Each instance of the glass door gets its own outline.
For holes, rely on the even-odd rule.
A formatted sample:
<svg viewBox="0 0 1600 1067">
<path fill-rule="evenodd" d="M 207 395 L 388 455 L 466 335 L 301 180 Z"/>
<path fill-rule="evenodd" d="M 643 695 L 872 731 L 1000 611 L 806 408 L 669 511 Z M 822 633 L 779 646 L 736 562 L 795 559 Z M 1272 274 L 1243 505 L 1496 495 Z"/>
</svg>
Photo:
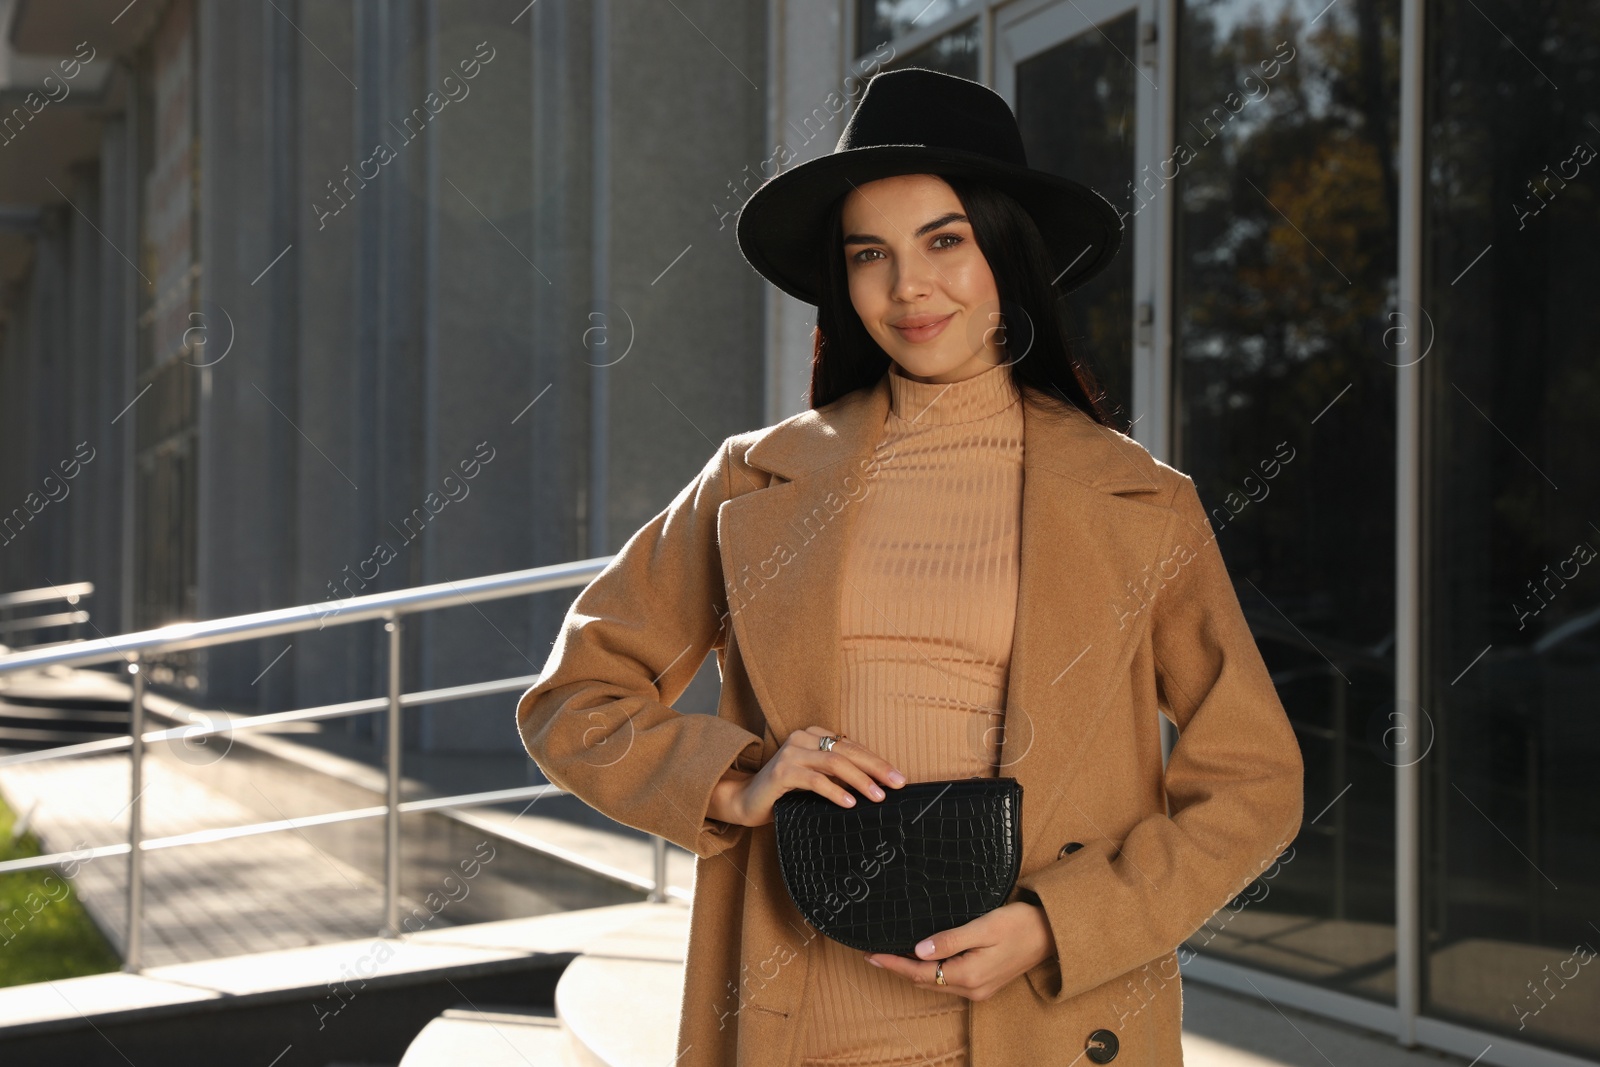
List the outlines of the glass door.
<svg viewBox="0 0 1600 1067">
<path fill-rule="evenodd" d="M 1119 426 L 1161 455 L 1165 414 L 1150 415 L 1157 398 L 1155 310 L 1160 304 L 1145 277 L 1154 278 L 1144 249 L 1155 232 L 1158 198 L 1143 202 L 1136 194 L 1135 179 L 1142 160 L 1141 138 L 1147 137 L 1159 100 L 1156 92 L 1153 0 L 1052 0 L 1010 5 L 995 15 L 994 88 L 1009 102 L 1018 117 L 1030 165 L 1087 184 L 1105 196 L 1124 218 L 1123 247 L 1106 270 L 1067 298 L 1069 334 L 1075 355 L 1093 370 Z"/>
</svg>

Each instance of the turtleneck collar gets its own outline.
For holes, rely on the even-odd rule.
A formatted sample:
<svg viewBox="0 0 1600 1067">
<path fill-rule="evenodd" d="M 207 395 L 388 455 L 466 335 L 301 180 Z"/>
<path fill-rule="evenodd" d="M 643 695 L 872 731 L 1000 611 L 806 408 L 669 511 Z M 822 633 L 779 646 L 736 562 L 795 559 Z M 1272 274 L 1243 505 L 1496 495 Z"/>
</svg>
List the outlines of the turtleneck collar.
<svg viewBox="0 0 1600 1067">
<path fill-rule="evenodd" d="M 1011 370 L 1009 364 L 995 364 L 968 378 L 952 383 L 921 382 L 903 375 L 898 364 L 890 362 L 889 372 L 891 415 L 919 425 L 960 423 L 978 420 L 1001 412 L 1021 398 L 1011 378 Z"/>
</svg>

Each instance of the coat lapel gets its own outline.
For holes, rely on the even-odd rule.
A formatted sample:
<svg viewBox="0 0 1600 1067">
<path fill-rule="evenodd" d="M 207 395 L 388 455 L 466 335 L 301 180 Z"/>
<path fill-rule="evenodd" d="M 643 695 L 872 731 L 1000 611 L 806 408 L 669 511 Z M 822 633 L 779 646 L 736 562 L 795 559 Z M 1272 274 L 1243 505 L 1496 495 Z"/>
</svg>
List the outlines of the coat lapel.
<svg viewBox="0 0 1600 1067">
<path fill-rule="evenodd" d="M 1174 512 L 1152 503 L 1161 493 L 1156 463 L 1146 451 L 1082 415 L 1044 412 L 1025 402 L 1018 602 L 998 774 L 1016 776 L 1024 790 L 1024 869 L 1036 852 L 1052 858 L 1060 844 L 1043 833 L 1105 711 L 1112 681 L 1126 669 L 1147 619 L 1141 599 Z M 823 410 L 810 410 L 779 423 L 746 449 L 744 462 L 773 476 L 768 486 L 739 494 L 720 507 L 718 531 L 733 629 L 751 685 L 776 742 L 812 724 L 839 730 L 841 575 L 847 546 L 876 472 L 896 462 L 890 450 L 876 450 L 890 404 L 887 373 L 872 388 L 855 391 Z"/>
</svg>

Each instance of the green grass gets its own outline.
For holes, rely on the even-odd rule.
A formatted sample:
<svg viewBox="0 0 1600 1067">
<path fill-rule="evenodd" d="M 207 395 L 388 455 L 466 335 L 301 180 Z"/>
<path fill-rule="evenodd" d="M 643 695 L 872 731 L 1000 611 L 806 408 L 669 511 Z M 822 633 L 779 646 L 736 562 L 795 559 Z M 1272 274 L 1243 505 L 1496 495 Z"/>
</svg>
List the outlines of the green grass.
<svg viewBox="0 0 1600 1067">
<path fill-rule="evenodd" d="M 120 970 L 121 960 L 85 911 L 70 883 L 56 870 L 44 869 L 0 874 L 0 987 Z M 16 817 L 4 802 L 0 800 L 0 861 L 40 855 L 39 843 L 30 831 L 13 843 L 11 831 Z"/>
</svg>

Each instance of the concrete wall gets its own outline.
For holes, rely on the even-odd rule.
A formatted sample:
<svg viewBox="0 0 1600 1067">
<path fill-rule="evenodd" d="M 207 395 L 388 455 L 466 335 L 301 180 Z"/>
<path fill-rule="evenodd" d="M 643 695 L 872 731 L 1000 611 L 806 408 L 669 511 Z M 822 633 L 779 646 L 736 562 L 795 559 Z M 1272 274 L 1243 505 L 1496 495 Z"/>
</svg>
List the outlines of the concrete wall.
<svg viewBox="0 0 1600 1067">
<path fill-rule="evenodd" d="M 51 178 L 72 202 L 43 206 L 33 238 L 32 271 L 4 294 L 10 318 L 0 342 L 0 572 L 0 592 L 88 580 L 95 584 L 85 636 L 125 630 L 123 515 L 128 421 L 116 419 L 131 394 L 131 334 L 126 311 L 135 274 L 113 248 L 132 248 L 132 220 L 122 184 L 107 183 L 106 174 L 120 175 L 126 162 L 127 124 L 115 119 L 105 124 L 100 155 Z M 38 635 L 18 635 L 17 641 L 62 639 L 60 630 Z"/>
</svg>

